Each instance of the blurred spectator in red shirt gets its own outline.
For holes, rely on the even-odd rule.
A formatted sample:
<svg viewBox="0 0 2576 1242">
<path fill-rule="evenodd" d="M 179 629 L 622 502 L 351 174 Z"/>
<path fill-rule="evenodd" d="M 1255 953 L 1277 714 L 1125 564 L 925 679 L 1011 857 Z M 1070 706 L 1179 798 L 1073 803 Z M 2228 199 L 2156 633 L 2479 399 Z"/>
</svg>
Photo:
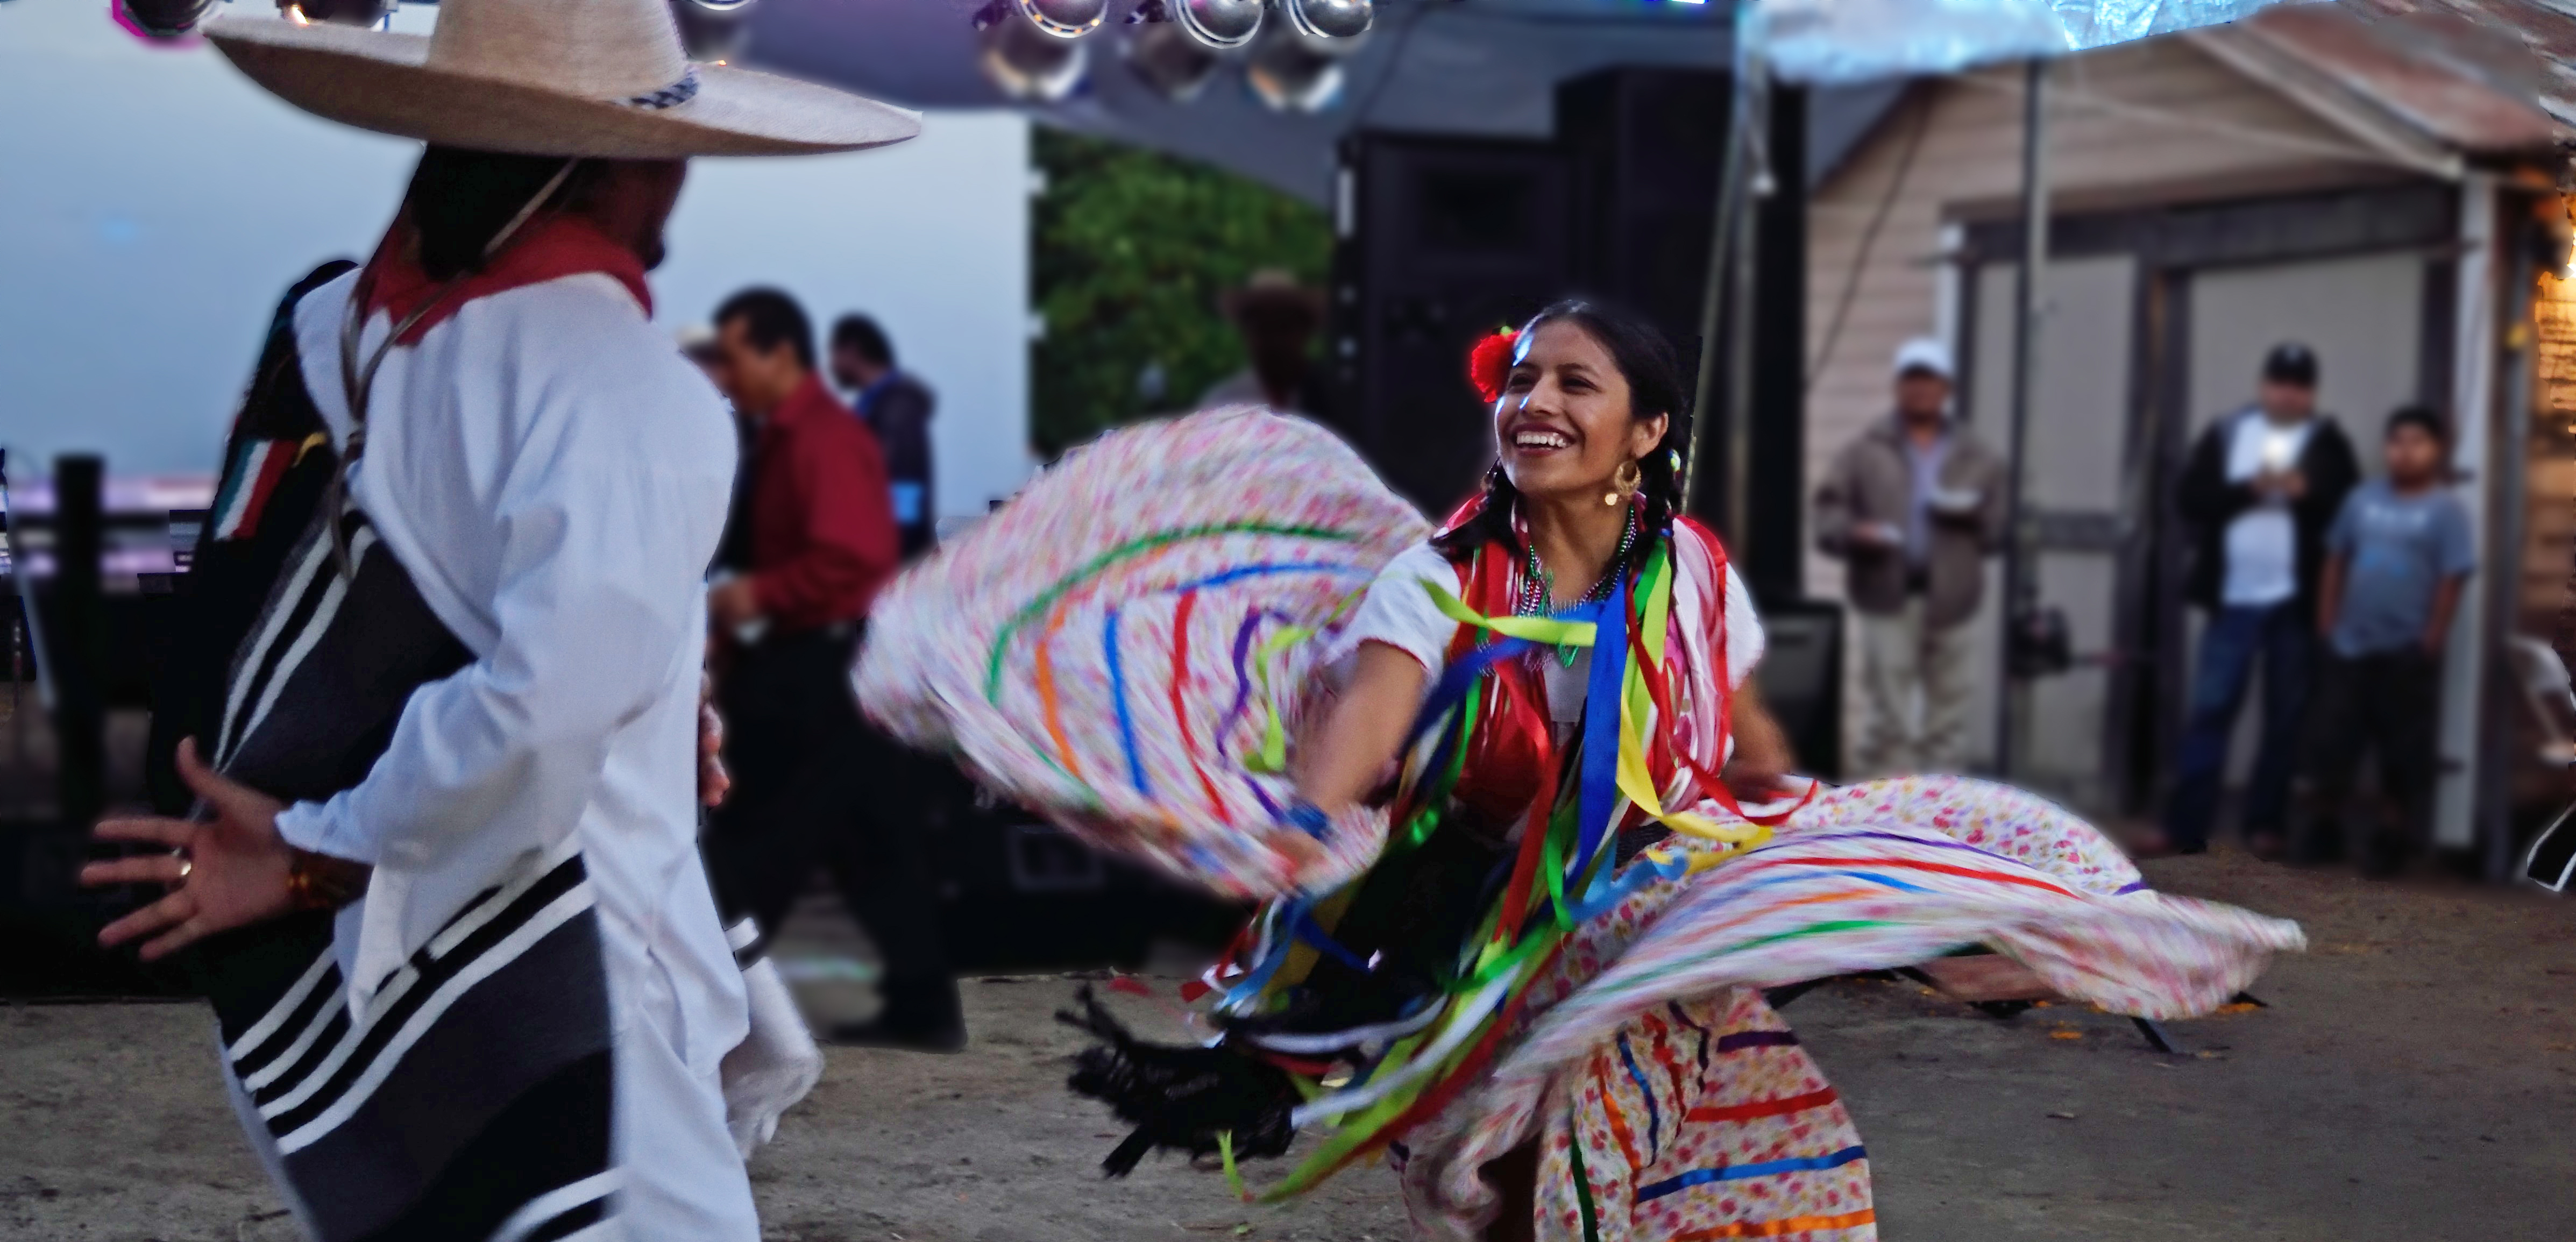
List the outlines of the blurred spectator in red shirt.
<svg viewBox="0 0 2576 1242">
<path fill-rule="evenodd" d="M 892 500 L 880 449 L 873 435 L 837 402 L 812 367 L 810 327 L 792 300 L 773 290 L 752 290 L 727 301 L 719 318 L 720 375 L 738 411 L 758 425 L 751 458 L 745 463 L 747 538 L 738 574 L 710 592 L 710 608 L 718 625 L 729 632 L 764 623 L 782 636 L 863 619 L 870 599 L 897 566 Z"/>
<path fill-rule="evenodd" d="M 847 675 L 870 602 L 898 565 L 897 531 L 883 454 L 874 435 L 831 395 L 816 372 L 814 329 L 797 302 L 777 290 L 752 289 L 729 298 L 716 313 L 717 382 L 755 432 L 719 568 L 733 573 L 709 590 L 709 609 L 718 636 L 717 703 L 726 721 L 725 762 L 734 779 L 731 795 L 711 817 L 705 847 L 711 877 L 729 924 L 748 914 L 766 937 L 776 932 L 817 864 L 830 868 L 846 903 L 885 959 L 883 1017 L 865 1029 L 836 1032 L 847 1040 L 949 1049 L 962 1046 L 965 1033 L 941 944 L 914 758 L 862 720 Z"/>
</svg>

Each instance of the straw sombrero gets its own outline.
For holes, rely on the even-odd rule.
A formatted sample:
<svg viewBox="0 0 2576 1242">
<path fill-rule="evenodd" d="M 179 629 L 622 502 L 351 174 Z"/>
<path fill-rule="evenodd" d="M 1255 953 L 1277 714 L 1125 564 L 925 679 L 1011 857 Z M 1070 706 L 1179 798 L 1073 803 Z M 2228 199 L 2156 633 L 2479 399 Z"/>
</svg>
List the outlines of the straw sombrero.
<svg viewBox="0 0 2576 1242">
<path fill-rule="evenodd" d="M 277 18 L 222 16 L 208 23 L 204 33 L 247 77 L 299 108 L 355 127 L 462 148 L 536 155 L 651 159 L 714 155 L 802 154 L 852 150 L 902 141 L 919 133 L 919 114 L 823 86 L 763 73 L 688 61 L 665 0 L 447 0 L 429 37 Z"/>
</svg>

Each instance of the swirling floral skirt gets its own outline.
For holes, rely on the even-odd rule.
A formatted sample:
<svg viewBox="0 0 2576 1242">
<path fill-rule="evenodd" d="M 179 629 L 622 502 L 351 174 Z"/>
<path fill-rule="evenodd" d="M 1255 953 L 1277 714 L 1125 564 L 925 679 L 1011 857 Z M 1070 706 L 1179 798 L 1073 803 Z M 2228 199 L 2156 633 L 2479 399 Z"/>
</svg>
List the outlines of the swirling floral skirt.
<svg viewBox="0 0 2576 1242">
<path fill-rule="evenodd" d="M 2065 996 L 2156 1019 L 2208 1012 L 2251 982 L 2272 952 L 2304 945 L 2296 925 L 2227 907 L 2152 893 L 2126 858 L 2094 829 L 2047 801 L 2004 786 L 1953 777 L 1912 777 L 1844 787 L 1817 798 L 1763 847 L 1703 873 L 1646 889 L 1577 933 L 1533 991 L 1497 1073 L 1408 1138 L 1394 1159 L 1418 1231 L 1458 1242 L 1479 1237 L 1500 1206 L 1481 1168 L 1533 1139 L 1540 1143 L 1535 1218 L 1540 1239 L 1682 1242 L 1727 1238 L 1867 1239 L 1876 1237 L 1866 1150 L 1841 1101 L 1759 989 L 1837 974 L 1913 964 L 1968 945 L 1985 945 L 2020 962 Z"/>
</svg>

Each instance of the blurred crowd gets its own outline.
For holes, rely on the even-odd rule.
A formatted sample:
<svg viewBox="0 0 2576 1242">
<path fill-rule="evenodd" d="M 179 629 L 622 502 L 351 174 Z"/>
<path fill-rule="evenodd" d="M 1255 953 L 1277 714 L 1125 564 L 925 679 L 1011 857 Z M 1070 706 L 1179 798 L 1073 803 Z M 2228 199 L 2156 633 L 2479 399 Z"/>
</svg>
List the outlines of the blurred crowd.
<svg viewBox="0 0 2576 1242">
<path fill-rule="evenodd" d="M 2379 472 L 2368 479 L 2345 428 L 2318 406 L 2319 359 L 2305 344 L 2283 341 L 2267 353 L 2249 403 L 2216 419 L 2196 440 L 2170 500 L 2187 529 L 2191 569 L 2180 586 L 2203 616 L 2174 781 L 2157 827 L 2134 844 L 2142 856 L 2205 852 L 2216 825 L 2236 721 L 2259 677 L 2259 744 L 2237 813 L 2248 849 L 2266 859 L 2319 863 L 2354 858 L 2366 875 L 2390 876 L 2427 848 L 2437 757 L 2442 655 L 2464 582 L 2476 566 L 2468 514 L 2449 490 L 2451 429 L 2437 411 L 2408 405 L 2384 417 Z M 1978 661 L 1971 625 L 1984 606 L 1985 558 L 2003 552 L 2008 533 L 2004 460 L 1953 413 L 1954 362 L 1941 341 L 1910 340 L 1892 361 L 1893 411 L 1840 450 L 1812 497 L 1818 547 L 1845 563 L 1846 597 L 1856 614 L 1865 708 L 1851 750 L 1861 775 L 1964 768 Z M 2377 778 L 2367 808 L 2352 816 L 2356 774 L 2364 757 L 2376 758 Z"/>
</svg>

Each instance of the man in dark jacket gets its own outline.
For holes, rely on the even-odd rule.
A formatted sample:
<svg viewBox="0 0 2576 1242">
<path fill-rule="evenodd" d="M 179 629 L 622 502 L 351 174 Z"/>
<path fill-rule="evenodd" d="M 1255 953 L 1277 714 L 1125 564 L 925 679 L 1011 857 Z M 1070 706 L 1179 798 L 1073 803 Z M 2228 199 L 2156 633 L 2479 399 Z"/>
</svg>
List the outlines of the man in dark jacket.
<svg viewBox="0 0 2576 1242">
<path fill-rule="evenodd" d="M 1847 598 L 1858 614 L 1868 711 L 1853 750 L 1855 769 L 1867 774 L 1958 770 L 1964 759 L 1971 692 L 1970 625 L 1980 605 L 1985 557 L 2002 547 L 2006 502 L 2002 459 L 1949 414 L 1953 372 L 1948 349 L 1937 339 L 1923 338 L 1905 343 L 1894 359 L 1895 411 L 1869 427 L 1838 454 L 1813 499 L 1819 550 L 1847 562 Z"/>
<path fill-rule="evenodd" d="M 2331 418 L 2316 414 L 2317 360 L 2305 345 L 2283 342 L 2266 357 L 2256 404 L 2219 419 L 2199 438 L 2178 487 L 2177 510 L 2193 534 L 2193 561 L 2185 586 L 2187 600 L 2207 611 L 2178 762 L 2178 780 L 2166 807 L 2161 835 L 2142 843 L 2143 854 L 2203 852 L 2215 814 L 2230 736 L 2257 660 L 2264 666 L 2262 743 L 2241 816 L 2248 846 L 2261 857 L 2280 856 L 2286 805 L 2311 672 L 2317 587 L 2325 532 L 2358 478 L 2357 460 L 2346 436 Z"/>
<path fill-rule="evenodd" d="M 884 448 L 902 556 L 909 561 L 935 543 L 936 510 L 929 425 L 935 410 L 935 396 L 928 387 L 896 366 L 894 350 L 882 329 L 868 316 L 853 314 L 838 319 L 832 333 L 831 366 L 835 382 L 853 394 L 853 408 Z"/>
</svg>

